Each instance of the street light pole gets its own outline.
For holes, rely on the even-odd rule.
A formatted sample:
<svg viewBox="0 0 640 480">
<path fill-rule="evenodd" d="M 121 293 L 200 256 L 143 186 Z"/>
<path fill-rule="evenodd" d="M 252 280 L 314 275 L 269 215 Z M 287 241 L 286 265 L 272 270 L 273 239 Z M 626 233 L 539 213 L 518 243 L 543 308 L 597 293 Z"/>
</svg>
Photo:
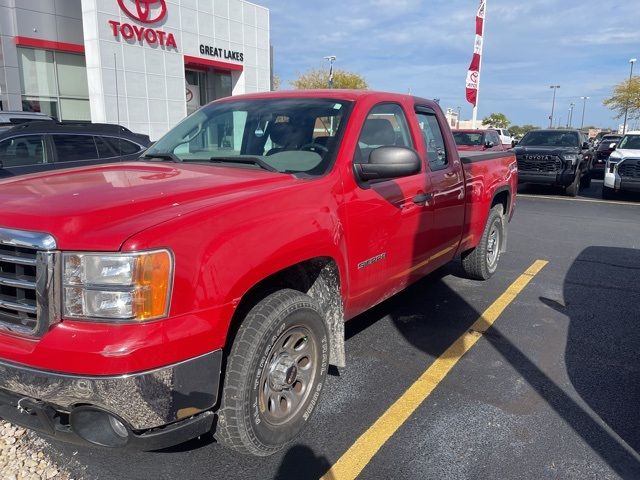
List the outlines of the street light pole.
<svg viewBox="0 0 640 480">
<path fill-rule="evenodd" d="M 575 105 L 573 102 L 570 105 L 569 109 L 568 124 L 568 128 L 572 128 L 573 113 Z"/>
<path fill-rule="evenodd" d="M 553 121 L 555 105 L 556 92 L 560 87 L 560 85 L 553 85 L 549 87 L 554 90 L 553 91 L 553 98 L 551 114 L 549 118 L 550 120 L 550 128 L 553 128 Z"/>
<path fill-rule="evenodd" d="M 633 58 L 629 60 L 630 65 L 631 63 L 628 88 L 629 92 L 628 91 L 629 97 L 630 97 L 631 86 L 631 84 L 633 73 L 633 69 L 634 65 L 637 60 L 636 58 Z M 626 101 L 628 102 L 626 106 L 623 127 L 623 132 L 621 133 L 625 134 L 626 132 L 629 104 L 630 98 Z"/>
<path fill-rule="evenodd" d="M 333 65 L 337 58 L 338 57 L 331 55 L 333 56 L 327 56 L 323 58 L 328 61 L 329 61 L 330 66 L 329 75 L 328 86 L 330 89 L 333 88 Z"/>
<path fill-rule="evenodd" d="M 581 129 L 584 128 L 584 120 L 585 116 L 586 102 L 590 97 L 586 96 L 582 96 L 581 98 L 583 101 L 582 119 L 581 122 Z"/>
</svg>

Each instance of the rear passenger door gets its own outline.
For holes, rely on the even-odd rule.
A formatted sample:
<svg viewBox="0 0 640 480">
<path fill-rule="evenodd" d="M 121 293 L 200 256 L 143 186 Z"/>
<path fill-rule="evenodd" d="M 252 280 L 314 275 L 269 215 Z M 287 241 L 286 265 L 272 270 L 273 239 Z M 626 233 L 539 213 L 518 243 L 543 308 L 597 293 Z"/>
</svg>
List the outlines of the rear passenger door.
<svg viewBox="0 0 640 480">
<path fill-rule="evenodd" d="M 37 172 L 49 169 L 54 167 L 49 149 L 44 135 L 24 135 L 13 137 L 0 141 L 0 178 L 5 178 L 13 176 Z"/>
<path fill-rule="evenodd" d="M 416 107 L 416 113 L 417 119 L 426 151 L 429 170 L 428 176 L 431 186 L 432 201 L 434 212 L 434 223 L 430 237 L 430 255 L 432 268 L 447 263 L 453 256 L 461 238 L 465 212 L 465 187 L 462 166 L 458 156 L 454 152 L 450 152 L 443 133 L 448 126 L 439 119 L 435 111 L 427 107 Z"/>
</svg>

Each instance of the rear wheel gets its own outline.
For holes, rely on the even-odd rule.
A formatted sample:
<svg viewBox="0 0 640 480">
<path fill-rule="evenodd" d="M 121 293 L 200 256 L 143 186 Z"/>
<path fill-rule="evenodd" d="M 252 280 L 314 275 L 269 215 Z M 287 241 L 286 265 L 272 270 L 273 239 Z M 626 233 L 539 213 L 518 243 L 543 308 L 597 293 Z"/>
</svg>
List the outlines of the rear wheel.
<svg viewBox="0 0 640 480">
<path fill-rule="evenodd" d="M 256 305 L 245 318 L 234 340 L 228 360 L 218 424 L 215 435 L 221 443 L 242 453 L 265 456 L 275 453 L 297 437 L 306 426 L 316 406 L 325 381 L 328 367 L 329 339 L 320 308 L 310 297 L 294 290 L 281 290 L 270 295 Z"/>
<path fill-rule="evenodd" d="M 462 255 L 462 264 L 466 273 L 470 278 L 478 280 L 487 280 L 496 272 L 504 239 L 503 240 L 504 228 L 504 220 L 503 209 L 501 205 L 496 205 L 491 210 L 481 240 L 477 247 L 467 252 Z"/>
</svg>

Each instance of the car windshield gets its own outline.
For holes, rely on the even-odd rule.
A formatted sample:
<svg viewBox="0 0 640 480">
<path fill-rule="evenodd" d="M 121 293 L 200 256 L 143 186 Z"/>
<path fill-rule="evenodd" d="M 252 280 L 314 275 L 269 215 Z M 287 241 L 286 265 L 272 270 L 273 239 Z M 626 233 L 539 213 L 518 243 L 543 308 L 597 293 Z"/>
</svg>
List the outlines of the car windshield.
<svg viewBox="0 0 640 480">
<path fill-rule="evenodd" d="M 459 132 L 455 132 L 453 135 L 456 144 L 460 146 L 479 146 L 483 145 L 483 134 L 481 133 Z"/>
<path fill-rule="evenodd" d="M 564 131 L 534 131 L 526 134 L 520 143 L 521 146 L 533 146 L 556 147 L 579 147 L 579 137 L 577 133 Z"/>
<path fill-rule="evenodd" d="M 618 136 L 605 136 L 607 137 L 603 137 L 601 141 L 601 145 L 608 148 L 608 147 L 611 143 L 615 143 L 619 142 L 622 137 Z"/>
<path fill-rule="evenodd" d="M 640 135 L 625 135 L 620 142 L 618 146 L 619 149 L 640 149 Z"/>
<path fill-rule="evenodd" d="M 293 99 L 270 99 L 227 101 L 208 105 L 188 117 L 169 132 L 145 153 L 145 158 L 154 157 L 178 161 L 261 169 L 307 177 L 321 176 L 330 167 L 347 112 L 350 108 L 351 102 L 322 99 L 297 98 Z"/>
</svg>

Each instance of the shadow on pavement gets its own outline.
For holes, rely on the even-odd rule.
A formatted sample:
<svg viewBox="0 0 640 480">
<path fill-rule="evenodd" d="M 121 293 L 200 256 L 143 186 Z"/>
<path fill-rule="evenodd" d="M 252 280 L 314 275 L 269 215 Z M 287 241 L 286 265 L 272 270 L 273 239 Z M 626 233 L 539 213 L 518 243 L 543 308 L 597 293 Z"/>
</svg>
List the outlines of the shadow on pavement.
<svg viewBox="0 0 640 480">
<path fill-rule="evenodd" d="M 315 455 L 314 451 L 309 447 L 302 445 L 293 445 L 286 453 L 275 476 L 275 480 L 295 480 L 318 479 L 330 469 L 331 465 L 325 457 Z M 331 474 L 326 480 L 334 480 Z"/>
<path fill-rule="evenodd" d="M 591 413 L 569 395 L 494 326 L 487 331 L 484 337 L 553 410 L 622 478 L 640 478 L 640 461 L 615 435 L 620 436 L 638 452 L 640 444 L 640 365 L 640 336 L 636 325 L 640 319 L 640 250 L 592 247 L 584 251 L 571 267 L 564 284 L 566 307 L 551 300 L 539 299 L 571 318 L 566 350 L 566 364 L 570 378 L 579 394 L 607 426 L 603 426 Z M 453 341 L 470 327 L 482 315 L 441 280 L 447 273 L 459 271 L 455 263 L 444 268 L 377 308 L 373 315 L 377 318 L 388 314 L 401 334 L 415 347 L 434 357 L 440 356 Z M 423 292 L 420 301 L 403 304 L 404 295 L 416 295 L 416 288 Z M 443 299 L 447 299 L 449 307 L 440 310 Z M 367 328 L 368 323 L 365 318 L 364 324 L 357 328 Z M 354 325 L 349 331 L 355 335 Z"/>
<path fill-rule="evenodd" d="M 551 305 L 570 318 L 570 323 L 565 358 L 568 374 L 575 389 L 595 413 L 636 452 L 640 451 L 640 328 L 640 250 L 623 248 L 591 247 L 584 250 L 572 265 L 564 281 L 564 291 L 565 305 Z M 553 301 L 542 299 L 547 304 Z"/>
</svg>

